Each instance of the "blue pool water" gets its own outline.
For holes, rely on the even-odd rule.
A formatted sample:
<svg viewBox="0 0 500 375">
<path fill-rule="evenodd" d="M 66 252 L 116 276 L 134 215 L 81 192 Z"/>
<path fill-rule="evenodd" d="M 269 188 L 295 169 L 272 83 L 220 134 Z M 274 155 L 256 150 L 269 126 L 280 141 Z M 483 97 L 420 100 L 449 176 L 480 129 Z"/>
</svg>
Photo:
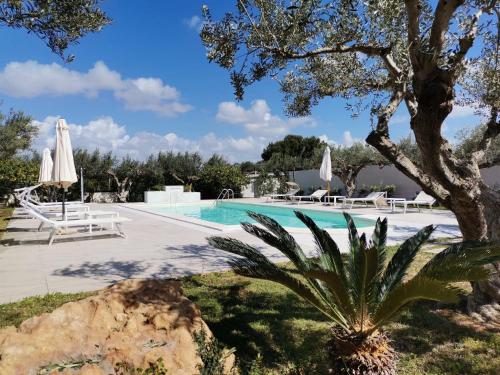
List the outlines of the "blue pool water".
<svg viewBox="0 0 500 375">
<path fill-rule="evenodd" d="M 247 215 L 247 211 L 252 211 L 269 216 L 279 222 L 282 226 L 289 227 L 306 227 L 295 215 L 293 211 L 298 210 L 304 213 L 312 218 L 320 228 L 346 228 L 346 223 L 342 214 L 337 212 L 325 212 L 305 209 L 298 207 L 288 208 L 265 205 L 260 205 L 229 202 L 218 202 L 217 204 L 211 205 L 184 205 L 164 207 L 153 207 L 148 210 L 158 213 L 162 213 L 166 214 L 170 213 L 226 225 L 238 225 L 242 222 L 255 222 Z M 375 225 L 372 220 L 352 216 L 358 228 Z"/>
</svg>

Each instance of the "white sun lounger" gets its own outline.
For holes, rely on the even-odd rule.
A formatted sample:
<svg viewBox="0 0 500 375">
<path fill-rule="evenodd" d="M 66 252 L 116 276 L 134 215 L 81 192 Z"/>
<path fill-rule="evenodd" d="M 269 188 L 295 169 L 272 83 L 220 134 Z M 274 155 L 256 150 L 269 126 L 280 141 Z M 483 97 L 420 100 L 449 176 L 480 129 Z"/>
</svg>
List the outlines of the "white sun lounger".
<svg viewBox="0 0 500 375">
<path fill-rule="evenodd" d="M 419 212 L 421 211 L 421 207 L 419 206 L 428 206 L 432 211 L 432 206 L 436 201 L 436 199 L 422 191 L 417 194 L 417 196 L 412 200 L 407 200 L 403 198 L 401 199 L 394 200 L 393 204 L 394 206 L 398 205 L 402 205 L 404 209 L 404 214 L 405 212 L 406 214 L 408 205 L 416 206 L 417 207 Z"/>
<path fill-rule="evenodd" d="M 62 217 L 62 211 L 61 207 L 53 208 L 40 207 L 33 204 L 27 201 L 21 201 L 20 205 L 29 215 L 33 210 L 44 216 L 49 218 L 53 217 L 57 218 Z M 77 217 L 82 217 L 83 213 L 89 212 L 88 208 L 86 205 L 84 209 L 71 210 L 66 212 L 67 217 L 74 217 L 79 218 Z"/>
<path fill-rule="evenodd" d="M 386 195 L 386 192 L 372 192 L 367 195 L 368 196 L 363 197 L 353 198 L 348 198 L 342 199 L 343 205 L 343 207 L 350 203 L 350 205 L 349 209 L 352 209 L 355 202 L 360 202 L 364 203 L 365 208 L 370 202 L 374 204 L 375 208 L 378 208 L 377 201 L 378 200 Z"/>
<path fill-rule="evenodd" d="M 289 199 L 300 191 L 300 186 L 297 184 L 293 182 L 287 182 L 286 184 L 288 185 L 289 189 L 286 193 L 280 194 L 272 194 L 266 195 L 267 201 L 269 201 L 269 199 L 274 200 L 278 199 L 283 200 Z"/>
<path fill-rule="evenodd" d="M 22 188 L 14 189 L 14 194 L 16 198 L 20 201 L 27 200 L 34 204 L 44 206 L 61 206 L 63 202 L 41 202 L 38 200 L 38 196 L 34 197 L 31 195 L 32 191 L 36 193 L 36 189 L 42 185 L 41 184 L 31 186 Z M 68 201 L 64 203 L 67 205 L 83 204 L 81 201 Z"/>
<path fill-rule="evenodd" d="M 321 202 L 321 199 L 326 195 L 328 191 L 326 190 L 316 190 L 316 191 L 309 195 L 300 196 L 294 195 L 289 198 L 293 201 L 292 202 L 297 200 L 299 205 L 303 200 L 316 201 Z"/>
<path fill-rule="evenodd" d="M 17 200 L 18 199 L 20 201 L 24 199 L 30 195 L 32 191 L 33 191 L 42 185 L 43 184 L 39 184 L 35 185 L 21 188 L 14 189 L 14 194 Z"/>
<path fill-rule="evenodd" d="M 32 211 L 29 213 L 42 222 L 40 227 L 50 227 L 51 231 L 49 236 L 48 243 L 49 247 L 53 242 L 55 236 L 59 230 L 68 228 L 69 227 L 90 227 L 94 225 L 102 225 L 111 224 L 113 229 L 117 228 L 116 229 L 121 237 L 126 238 L 126 236 L 121 227 L 121 224 L 124 222 L 129 221 L 129 219 L 122 217 L 89 218 L 87 219 L 65 220 L 61 221 L 52 220 L 40 214 L 35 211 Z"/>
<path fill-rule="evenodd" d="M 40 202 L 30 197 L 29 196 L 26 200 L 30 201 L 31 203 L 36 205 L 39 206 L 52 207 L 57 206 L 55 207 L 60 207 L 62 206 L 62 202 Z M 71 205 L 82 205 L 84 204 L 80 201 L 66 201 L 65 204 L 66 206 Z"/>
<path fill-rule="evenodd" d="M 48 212 L 61 211 L 62 209 L 62 204 L 47 205 L 39 204 L 30 200 L 24 200 L 19 203 L 23 207 L 28 206 L 31 208 L 35 208 L 40 211 L 44 213 Z M 81 204 L 74 204 L 69 202 L 65 204 L 65 208 L 67 212 L 74 211 L 89 211 L 89 206 Z"/>
<path fill-rule="evenodd" d="M 89 218 L 106 216 L 107 217 L 118 217 L 119 213 L 114 211 L 110 211 L 96 210 L 91 211 L 87 209 L 83 210 L 79 210 L 66 212 L 66 218 L 71 220 Z M 26 212 L 32 217 L 36 219 L 37 217 L 33 215 L 33 211 L 40 215 L 50 219 L 51 218 L 61 219 L 63 215 L 59 207 L 58 210 L 50 211 L 45 210 L 45 211 L 40 210 L 40 208 L 25 201 L 20 204 Z M 44 223 L 42 221 L 38 229 L 40 231 L 42 228 Z M 92 228 L 90 225 L 90 232 Z M 86 205 L 85 208 L 89 208 Z"/>
</svg>

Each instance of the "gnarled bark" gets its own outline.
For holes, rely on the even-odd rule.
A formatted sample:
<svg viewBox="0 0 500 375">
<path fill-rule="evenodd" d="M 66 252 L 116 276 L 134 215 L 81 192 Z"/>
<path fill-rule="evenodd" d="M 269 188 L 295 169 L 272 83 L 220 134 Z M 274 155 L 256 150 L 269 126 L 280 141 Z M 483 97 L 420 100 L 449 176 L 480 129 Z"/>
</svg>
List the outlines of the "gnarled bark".
<svg viewBox="0 0 500 375">
<path fill-rule="evenodd" d="M 351 197 L 356 189 L 356 183 L 357 177 L 359 173 L 363 167 L 349 167 L 339 170 L 333 170 L 333 174 L 335 174 L 341 180 L 345 187 L 347 197 Z"/>
<path fill-rule="evenodd" d="M 367 142 L 374 147 L 393 163 L 401 171 L 419 184 L 422 188 L 455 214 L 464 240 L 500 240 L 500 193 L 487 186 L 482 179 L 479 167 L 479 158 L 473 157 L 468 160 L 459 160 L 454 156 L 450 143 L 440 135 L 442 124 L 452 109 L 454 96 L 452 76 L 436 68 L 432 74 L 414 77 L 415 99 L 417 103 L 407 103 L 408 107 L 416 108 L 410 123 L 422 156 L 422 165 L 417 165 L 400 152 L 395 144 L 390 140 L 387 130 L 387 113 L 380 114 L 377 128 L 367 138 Z M 470 312 L 478 312 L 487 319 L 500 322 L 500 311 L 496 307 L 500 305 L 500 264 L 490 265 L 493 271 L 490 280 L 473 283 L 473 292 L 470 296 L 468 306 Z M 392 114 L 390 104 L 387 111 Z M 499 126 L 495 118 L 495 126 Z"/>
<path fill-rule="evenodd" d="M 127 202 L 131 187 L 133 182 L 130 178 L 129 176 L 125 177 L 122 181 L 119 180 L 117 176 L 112 170 L 108 170 L 107 173 L 114 178 L 115 181 L 117 186 L 117 195 L 118 201 L 123 203 Z"/>
</svg>

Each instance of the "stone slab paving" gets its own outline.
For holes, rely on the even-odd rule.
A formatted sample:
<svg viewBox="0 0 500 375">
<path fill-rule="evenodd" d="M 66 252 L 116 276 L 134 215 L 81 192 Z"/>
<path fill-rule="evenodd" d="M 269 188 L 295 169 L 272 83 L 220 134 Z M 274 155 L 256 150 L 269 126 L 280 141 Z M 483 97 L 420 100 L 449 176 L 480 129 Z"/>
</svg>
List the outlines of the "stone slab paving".
<svg viewBox="0 0 500 375">
<path fill-rule="evenodd" d="M 0 244 L 0 303 L 10 302 L 29 296 L 57 292 L 72 292 L 93 290 L 101 288 L 122 279 L 154 277 L 162 278 L 209 272 L 227 269 L 226 261 L 231 256 L 208 246 L 206 238 L 211 235 L 228 235 L 253 244 L 275 261 L 285 260 L 283 256 L 240 229 L 222 232 L 135 210 L 132 205 L 102 204 L 92 204 L 91 210 L 109 210 L 118 211 L 120 215 L 132 219 L 122 225 L 128 238 L 124 239 L 108 231 L 96 231 L 92 234 L 73 232 L 65 236 L 58 236 L 52 246 L 47 246 L 48 231 L 36 232 L 38 222 L 27 217 L 21 209 L 17 209 Z M 403 214 L 369 208 L 355 208 L 352 212 L 370 217 L 388 216 L 391 224 L 388 235 L 389 243 L 400 242 L 427 224 L 440 224 L 435 235 L 442 237 L 458 236 L 459 232 L 455 218 L 450 212 L 442 211 Z M 309 255 L 314 254 L 314 243 L 311 236 L 304 230 L 293 231 L 294 237 Z M 347 250 L 347 234 L 345 229 L 330 230 L 343 252 Z M 319 210 L 340 210 L 315 204 Z M 312 207 L 303 203 L 299 208 Z M 258 200 L 246 200 L 246 202 L 263 202 Z"/>
</svg>

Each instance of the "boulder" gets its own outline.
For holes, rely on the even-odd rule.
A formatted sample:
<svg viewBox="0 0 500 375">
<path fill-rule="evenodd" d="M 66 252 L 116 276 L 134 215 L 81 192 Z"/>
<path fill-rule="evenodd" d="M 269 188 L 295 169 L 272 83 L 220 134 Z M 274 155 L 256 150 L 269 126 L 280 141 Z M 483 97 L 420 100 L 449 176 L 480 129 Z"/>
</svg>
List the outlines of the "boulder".
<svg viewBox="0 0 500 375">
<path fill-rule="evenodd" d="M 119 202 L 118 194 L 115 192 L 93 192 L 90 197 L 90 201 L 94 203 L 115 203 Z"/>
<path fill-rule="evenodd" d="M 168 374 L 191 375 L 199 373 L 197 366 L 201 363 L 192 335 L 197 330 L 204 329 L 210 337 L 210 330 L 202 319 L 199 308 L 184 296 L 179 281 L 130 279 L 118 283 L 100 291 L 95 295 L 76 302 L 67 303 L 51 312 L 25 320 L 18 328 L 10 327 L 0 330 L 0 375 L 34 374 L 76 374 L 95 375 L 122 374 L 124 368 L 147 368 L 161 358 Z M 228 374 L 234 360 L 233 355 L 226 357 L 226 366 Z"/>
</svg>

